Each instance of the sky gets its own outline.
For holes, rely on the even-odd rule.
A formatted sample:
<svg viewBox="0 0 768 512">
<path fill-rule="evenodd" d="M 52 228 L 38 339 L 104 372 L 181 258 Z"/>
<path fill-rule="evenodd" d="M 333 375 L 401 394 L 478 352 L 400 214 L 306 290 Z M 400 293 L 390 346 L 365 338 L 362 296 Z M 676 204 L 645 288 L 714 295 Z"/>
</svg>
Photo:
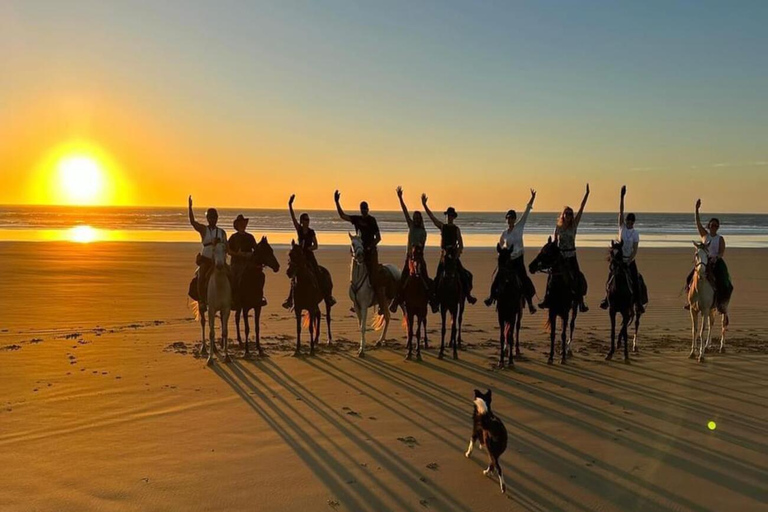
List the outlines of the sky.
<svg viewBox="0 0 768 512">
<path fill-rule="evenodd" d="M 188 193 L 201 206 L 283 208 L 293 192 L 299 208 L 333 208 L 333 190 L 339 188 L 347 210 L 366 198 L 376 210 L 398 209 L 395 187 L 402 184 L 408 204 L 416 206 L 423 191 L 436 209 L 451 203 L 460 210 L 503 211 L 524 206 L 531 187 L 538 189 L 536 210 L 551 211 L 580 202 L 586 182 L 591 183 L 590 211 L 615 211 L 621 184 L 628 185 L 628 208 L 639 211 L 689 211 L 699 196 L 709 212 L 768 212 L 768 3 L 763 1 L 511 1 L 485 2 L 447 1 L 247 1 L 0 1 L 0 204 L 56 202 L 40 191 L 53 187 L 54 156 L 71 147 L 86 147 L 107 169 L 114 190 L 109 203 L 185 207 Z"/>
</svg>

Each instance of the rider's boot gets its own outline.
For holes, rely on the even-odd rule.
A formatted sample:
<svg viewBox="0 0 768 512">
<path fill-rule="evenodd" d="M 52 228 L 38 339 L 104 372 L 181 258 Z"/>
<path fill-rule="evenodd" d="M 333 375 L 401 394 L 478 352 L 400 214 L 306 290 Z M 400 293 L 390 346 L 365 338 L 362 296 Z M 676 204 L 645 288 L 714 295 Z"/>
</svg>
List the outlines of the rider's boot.
<svg viewBox="0 0 768 512">
<path fill-rule="evenodd" d="M 528 296 L 527 300 L 529 308 L 529 311 L 531 315 L 535 314 L 537 311 L 536 307 L 533 305 L 532 298 Z"/>
<path fill-rule="evenodd" d="M 601 302 L 599 307 L 604 310 L 607 310 L 609 307 L 609 303 L 607 298 L 604 298 Z"/>
<path fill-rule="evenodd" d="M 579 310 L 581 313 L 585 313 L 589 311 L 589 307 L 586 304 L 583 297 L 581 297 L 579 303 Z"/>
</svg>

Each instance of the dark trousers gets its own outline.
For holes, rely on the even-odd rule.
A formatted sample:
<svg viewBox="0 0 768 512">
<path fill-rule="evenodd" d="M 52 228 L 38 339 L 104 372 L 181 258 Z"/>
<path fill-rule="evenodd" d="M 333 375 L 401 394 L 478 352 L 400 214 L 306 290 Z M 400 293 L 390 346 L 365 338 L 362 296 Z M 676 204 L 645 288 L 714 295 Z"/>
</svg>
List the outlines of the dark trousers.
<svg viewBox="0 0 768 512">
<path fill-rule="evenodd" d="M 527 302 L 531 305 L 533 296 L 536 294 L 535 287 L 526 270 L 523 255 L 510 261 L 512 271 L 516 274 L 520 281 L 522 288 L 522 290 Z M 497 293 L 500 276 L 498 270 L 491 285 L 490 297 L 494 300 L 498 298 Z"/>
<path fill-rule="evenodd" d="M 208 280 L 210 276 L 210 272 L 212 269 L 214 264 L 212 259 L 199 255 L 198 260 L 198 274 L 197 287 L 199 302 L 204 304 L 207 303 L 207 296 Z"/>
<path fill-rule="evenodd" d="M 639 273 L 636 262 L 633 260 L 627 266 L 629 273 L 634 302 L 637 304 L 642 305 L 642 291 L 640 285 Z M 608 290 L 612 278 L 610 272 L 606 287 L 606 302 L 608 299 Z"/>
<path fill-rule="evenodd" d="M 463 288 L 466 295 L 470 296 L 473 286 L 473 277 L 471 273 L 463 267 L 460 259 L 456 258 L 457 271 Z M 435 285 L 436 291 L 442 277 L 444 265 L 443 263 L 443 259 L 441 259 L 436 272 Z"/>
</svg>

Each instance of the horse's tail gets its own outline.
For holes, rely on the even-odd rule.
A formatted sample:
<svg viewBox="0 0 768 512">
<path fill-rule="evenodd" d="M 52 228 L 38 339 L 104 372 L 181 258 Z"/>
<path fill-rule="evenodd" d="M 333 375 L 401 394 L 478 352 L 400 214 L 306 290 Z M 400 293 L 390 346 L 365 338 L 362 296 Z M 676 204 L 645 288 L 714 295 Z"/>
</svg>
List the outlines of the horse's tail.
<svg viewBox="0 0 768 512">
<path fill-rule="evenodd" d="M 382 314 L 375 314 L 372 319 L 371 326 L 371 327 L 374 331 L 378 331 L 382 329 L 384 327 L 385 321 L 385 316 Z"/>
<path fill-rule="evenodd" d="M 406 315 L 403 315 L 401 324 L 402 324 L 403 329 L 406 331 L 407 334 L 408 330 L 408 320 Z"/>
<path fill-rule="evenodd" d="M 194 315 L 195 321 L 199 321 L 200 319 L 200 313 L 199 302 L 191 299 L 190 304 Z"/>
<path fill-rule="evenodd" d="M 551 320 L 548 316 L 543 325 L 543 328 L 545 332 L 549 332 L 551 330 L 552 326 Z"/>
<path fill-rule="evenodd" d="M 304 311 L 302 314 L 302 328 L 306 329 L 309 328 L 310 322 L 310 316 L 308 311 Z"/>
</svg>

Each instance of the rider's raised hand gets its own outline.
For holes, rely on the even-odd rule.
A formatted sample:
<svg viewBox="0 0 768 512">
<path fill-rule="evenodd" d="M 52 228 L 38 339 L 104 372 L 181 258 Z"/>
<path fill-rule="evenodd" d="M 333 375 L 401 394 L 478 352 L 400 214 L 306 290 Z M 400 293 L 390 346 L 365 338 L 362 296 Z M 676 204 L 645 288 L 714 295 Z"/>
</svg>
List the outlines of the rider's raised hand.
<svg viewBox="0 0 768 512">
<path fill-rule="evenodd" d="M 188 204 L 191 209 L 193 202 L 192 197 L 193 196 L 189 195 L 188 200 Z"/>
<path fill-rule="evenodd" d="M 292 205 L 295 199 L 295 194 L 292 194 L 289 199 L 289 205 Z"/>
<path fill-rule="evenodd" d="M 427 196 L 424 192 L 421 196 L 421 197 L 422 202 L 425 206 L 428 200 L 428 198 Z"/>
<path fill-rule="evenodd" d="M 622 197 L 626 195 L 626 185 L 623 185 L 621 189 L 621 195 Z"/>
<path fill-rule="evenodd" d="M 536 196 L 536 192 L 533 188 L 530 189 L 531 195 L 530 203 L 533 204 L 534 201 Z"/>
<path fill-rule="evenodd" d="M 696 207 L 696 210 L 699 210 L 701 206 L 701 199 L 697 199 L 695 207 Z"/>
<path fill-rule="evenodd" d="M 588 182 L 586 185 L 586 194 L 589 195 L 590 191 L 590 187 Z"/>
<path fill-rule="evenodd" d="M 339 202 L 341 194 L 337 189 L 334 193 L 334 200 L 337 202 Z"/>
<path fill-rule="evenodd" d="M 399 198 L 402 198 L 403 192 L 403 190 L 401 186 L 398 186 L 396 189 L 397 194 Z"/>
</svg>

